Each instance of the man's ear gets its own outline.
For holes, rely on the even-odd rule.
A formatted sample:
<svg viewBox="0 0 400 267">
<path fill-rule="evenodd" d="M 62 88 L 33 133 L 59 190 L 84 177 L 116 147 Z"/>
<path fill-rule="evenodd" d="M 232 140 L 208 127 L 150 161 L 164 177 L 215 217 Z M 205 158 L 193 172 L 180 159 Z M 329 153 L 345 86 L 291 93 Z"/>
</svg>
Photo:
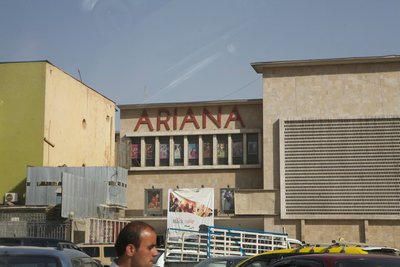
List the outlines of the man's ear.
<svg viewBox="0 0 400 267">
<path fill-rule="evenodd" d="M 125 252 L 127 256 L 133 256 L 135 252 L 136 249 L 135 249 L 134 245 L 130 244 L 129 243 L 126 247 Z"/>
</svg>

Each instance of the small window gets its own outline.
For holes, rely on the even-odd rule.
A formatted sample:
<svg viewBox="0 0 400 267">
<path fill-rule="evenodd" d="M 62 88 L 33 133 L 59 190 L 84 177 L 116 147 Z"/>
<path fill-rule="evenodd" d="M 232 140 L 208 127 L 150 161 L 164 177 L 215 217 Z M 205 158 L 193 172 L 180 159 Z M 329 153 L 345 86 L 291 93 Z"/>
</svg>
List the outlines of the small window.
<svg viewBox="0 0 400 267">
<path fill-rule="evenodd" d="M 183 136 L 175 136 L 174 139 L 174 165 L 179 166 L 183 166 L 184 160 L 183 141 Z"/>
<path fill-rule="evenodd" d="M 95 246 L 91 247 L 89 246 L 85 246 L 80 248 L 87 254 L 92 257 L 98 257 L 100 256 L 100 252 L 99 247 Z"/>
<path fill-rule="evenodd" d="M 141 166 L 141 151 L 140 138 L 132 138 L 131 149 L 131 159 L 132 165 L 133 167 L 137 167 Z"/>
<path fill-rule="evenodd" d="M 199 149 L 198 136 L 189 136 L 188 139 L 188 159 L 189 165 L 198 165 L 199 163 Z"/>
<path fill-rule="evenodd" d="M 227 165 L 228 163 L 228 149 L 227 151 L 228 145 L 228 141 L 227 143 L 228 138 L 227 135 L 218 135 L 217 138 L 217 154 L 218 164 L 221 165 Z"/>
<path fill-rule="evenodd" d="M 212 135 L 204 135 L 203 137 L 202 135 L 203 145 L 203 153 L 202 151 L 203 157 L 203 165 L 213 165 L 213 139 Z"/>
<path fill-rule="evenodd" d="M 243 164 L 243 135 L 241 134 L 234 134 L 236 135 L 232 135 L 232 160 L 233 164 Z"/>
<path fill-rule="evenodd" d="M 250 164 L 259 164 L 259 153 L 258 149 L 259 145 L 258 134 L 247 134 L 247 163 Z"/>
<path fill-rule="evenodd" d="M 159 139 L 160 145 L 159 150 L 160 166 L 168 166 L 170 165 L 169 160 L 170 159 L 169 152 L 169 137 L 160 137 Z"/>
<path fill-rule="evenodd" d="M 146 137 L 145 140 L 145 152 L 146 166 L 155 166 L 155 138 L 153 137 Z"/>
<path fill-rule="evenodd" d="M 115 247 L 113 246 L 105 246 L 104 249 L 104 257 L 110 257 L 112 258 L 117 257 Z"/>
</svg>

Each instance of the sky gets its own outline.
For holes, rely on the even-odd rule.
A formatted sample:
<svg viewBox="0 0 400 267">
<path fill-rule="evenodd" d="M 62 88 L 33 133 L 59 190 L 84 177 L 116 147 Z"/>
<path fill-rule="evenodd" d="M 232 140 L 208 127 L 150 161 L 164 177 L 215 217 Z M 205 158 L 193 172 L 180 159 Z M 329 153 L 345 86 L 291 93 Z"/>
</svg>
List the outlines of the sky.
<svg viewBox="0 0 400 267">
<path fill-rule="evenodd" d="M 5 62 L 46 60 L 115 102 L 117 104 L 132 104 L 209 101 L 262 98 L 262 77 L 251 68 L 251 63 L 257 62 L 352 57 L 379 56 L 400 54 L 400 1 L 395 0 L 193 0 L 0 0 L 0 61 Z"/>
</svg>

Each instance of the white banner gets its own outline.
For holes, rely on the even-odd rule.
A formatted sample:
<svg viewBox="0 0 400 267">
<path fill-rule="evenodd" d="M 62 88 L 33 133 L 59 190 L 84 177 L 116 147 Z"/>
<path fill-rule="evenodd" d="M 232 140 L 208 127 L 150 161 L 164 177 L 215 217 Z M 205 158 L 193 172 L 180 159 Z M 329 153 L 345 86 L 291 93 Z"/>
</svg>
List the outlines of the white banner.
<svg viewBox="0 0 400 267">
<path fill-rule="evenodd" d="M 168 221 L 167 226 L 169 228 L 175 228 L 188 230 L 199 231 L 200 225 L 214 226 L 214 188 L 202 188 L 196 189 L 168 189 L 168 212 L 167 217 Z"/>
</svg>

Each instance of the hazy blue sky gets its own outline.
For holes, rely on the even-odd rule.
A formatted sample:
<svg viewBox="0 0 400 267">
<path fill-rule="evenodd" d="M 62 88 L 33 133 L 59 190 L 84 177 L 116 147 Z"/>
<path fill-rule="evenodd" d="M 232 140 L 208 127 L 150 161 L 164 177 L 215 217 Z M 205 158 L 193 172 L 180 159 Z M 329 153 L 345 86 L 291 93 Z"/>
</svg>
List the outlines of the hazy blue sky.
<svg viewBox="0 0 400 267">
<path fill-rule="evenodd" d="M 18 61 L 47 60 L 79 80 L 80 71 L 83 82 L 119 104 L 128 104 L 262 98 L 261 77 L 250 66 L 251 62 L 344 57 L 377 56 L 381 55 L 400 54 L 400 0 L 333 0 L 329 1 L 317 0 L 141 0 L 0 0 L 0 61 Z"/>
</svg>

